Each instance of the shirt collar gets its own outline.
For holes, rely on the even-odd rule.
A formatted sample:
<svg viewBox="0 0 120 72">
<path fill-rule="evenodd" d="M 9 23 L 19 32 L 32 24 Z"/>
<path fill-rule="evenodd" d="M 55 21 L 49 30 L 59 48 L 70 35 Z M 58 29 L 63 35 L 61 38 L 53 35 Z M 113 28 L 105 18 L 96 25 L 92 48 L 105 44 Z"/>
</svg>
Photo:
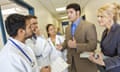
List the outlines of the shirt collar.
<svg viewBox="0 0 120 72">
<path fill-rule="evenodd" d="M 113 24 L 110 31 L 111 32 L 117 31 L 116 30 L 119 25 L 120 24 Z M 108 29 L 106 29 L 105 28 L 104 33 L 107 33 Z"/>
<path fill-rule="evenodd" d="M 78 18 L 77 20 L 72 23 L 77 25 L 76 26 L 79 24 L 80 24 L 80 20 L 82 19 Z"/>
<path fill-rule="evenodd" d="M 25 44 L 11 37 L 9 38 L 22 48 L 25 48 Z"/>
<path fill-rule="evenodd" d="M 112 32 L 116 30 L 116 27 L 118 27 L 118 24 L 113 24 L 111 28 L 110 32 Z M 107 28 L 106 31 L 108 30 Z"/>
</svg>

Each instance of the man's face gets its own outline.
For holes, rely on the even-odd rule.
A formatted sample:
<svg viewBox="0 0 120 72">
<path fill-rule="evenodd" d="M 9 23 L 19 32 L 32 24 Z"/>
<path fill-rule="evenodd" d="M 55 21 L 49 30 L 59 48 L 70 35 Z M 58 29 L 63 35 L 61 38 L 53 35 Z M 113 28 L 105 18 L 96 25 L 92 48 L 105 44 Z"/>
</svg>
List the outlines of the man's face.
<svg viewBox="0 0 120 72">
<path fill-rule="evenodd" d="M 37 19 L 33 18 L 29 20 L 30 22 L 32 31 L 35 32 L 36 30 L 37 28 L 38 30 L 38 24 Z"/>
<path fill-rule="evenodd" d="M 26 20 L 26 25 L 25 34 L 25 38 L 31 38 L 32 37 L 32 33 L 31 24 L 29 20 Z"/>
<path fill-rule="evenodd" d="M 72 22 L 76 21 L 79 16 L 79 11 L 76 11 L 72 8 L 71 8 L 67 9 L 67 11 L 68 19 Z"/>
</svg>

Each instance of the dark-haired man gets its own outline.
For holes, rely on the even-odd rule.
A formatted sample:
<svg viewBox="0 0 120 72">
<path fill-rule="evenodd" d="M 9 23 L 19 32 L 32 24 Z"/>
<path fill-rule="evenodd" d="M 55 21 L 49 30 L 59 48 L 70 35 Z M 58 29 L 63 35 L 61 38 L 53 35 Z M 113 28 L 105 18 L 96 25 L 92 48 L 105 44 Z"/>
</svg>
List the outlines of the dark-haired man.
<svg viewBox="0 0 120 72">
<path fill-rule="evenodd" d="M 68 59 L 68 63 L 71 64 L 69 68 L 69 72 L 97 72 L 97 70 L 96 65 L 89 61 L 88 58 L 80 58 L 80 54 L 83 52 L 90 51 L 94 51 L 96 49 L 97 43 L 97 37 L 96 30 L 94 24 L 92 24 L 88 22 L 84 21 L 80 18 L 81 10 L 79 4 L 75 3 L 71 3 L 73 4 L 70 4 L 66 7 L 68 18 L 72 24 L 67 27 L 66 30 L 65 39 L 66 39 L 63 45 L 63 48 L 67 48 L 68 49 L 68 53 L 67 57 Z"/>
<path fill-rule="evenodd" d="M 7 32 L 10 37 L 6 44 L 5 45 L 2 49 L 0 53 L 0 71 L 2 72 L 49 72 L 46 70 L 43 71 L 43 70 L 40 71 L 40 67 L 37 64 L 36 59 L 34 53 L 31 48 L 30 48 L 25 45 L 25 40 L 32 37 L 32 35 L 31 24 L 27 24 L 25 20 L 25 16 L 24 15 L 16 14 L 13 14 L 9 15 L 5 21 L 5 24 Z"/>
</svg>

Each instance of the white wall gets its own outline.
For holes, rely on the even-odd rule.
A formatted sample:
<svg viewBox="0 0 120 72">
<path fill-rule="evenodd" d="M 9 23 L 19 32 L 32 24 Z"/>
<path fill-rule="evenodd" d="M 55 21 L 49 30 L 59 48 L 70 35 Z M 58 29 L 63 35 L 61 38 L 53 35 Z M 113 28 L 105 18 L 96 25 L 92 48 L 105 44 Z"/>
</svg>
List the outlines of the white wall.
<svg viewBox="0 0 120 72">
<path fill-rule="evenodd" d="M 97 9 L 101 6 L 107 3 L 111 2 L 115 2 L 120 4 L 120 0 L 91 0 L 87 5 L 85 8 L 85 11 L 86 19 L 90 22 L 94 23 L 96 26 L 98 38 L 98 40 L 101 40 L 102 33 L 104 29 L 102 26 L 101 28 L 97 22 Z M 99 49 L 99 44 L 98 47 Z"/>
<path fill-rule="evenodd" d="M 46 25 L 50 23 L 54 24 L 58 27 L 60 23 L 59 22 L 56 18 L 55 19 L 53 15 L 52 17 L 52 15 L 47 9 L 42 6 L 42 4 L 39 4 L 41 3 L 37 0 L 23 0 L 32 6 L 32 8 L 33 6 L 35 10 L 35 14 L 38 18 L 38 21 L 40 28 L 41 29 L 43 34 L 45 34 L 46 37 Z"/>
<path fill-rule="evenodd" d="M 104 29 L 105 28 L 100 27 L 98 23 L 97 22 L 97 9 L 103 5 L 110 2 L 115 2 L 120 4 L 120 0 L 91 0 L 87 5 L 85 8 L 85 11 L 86 19 L 90 22 L 94 23 L 96 26 L 96 28 L 98 33 L 98 37 L 99 41 L 101 38 L 101 34 Z"/>
<path fill-rule="evenodd" d="M 23 0 L 35 8 L 35 15 L 38 17 L 38 21 L 41 29 L 43 33 L 47 33 L 46 32 L 45 28 L 46 24 L 51 23 L 55 24 L 58 28 L 60 25 L 59 26 L 60 22 L 52 16 L 50 12 L 48 12 L 48 10 L 42 6 L 38 0 Z M 91 22 L 95 24 L 96 26 L 98 36 L 98 40 L 101 40 L 101 35 L 104 29 L 105 28 L 100 27 L 97 22 L 97 9 L 104 4 L 110 2 L 115 2 L 120 3 L 120 0 L 91 0 L 87 5 L 87 7 L 86 5 L 84 12 L 85 10 L 86 19 Z"/>
</svg>

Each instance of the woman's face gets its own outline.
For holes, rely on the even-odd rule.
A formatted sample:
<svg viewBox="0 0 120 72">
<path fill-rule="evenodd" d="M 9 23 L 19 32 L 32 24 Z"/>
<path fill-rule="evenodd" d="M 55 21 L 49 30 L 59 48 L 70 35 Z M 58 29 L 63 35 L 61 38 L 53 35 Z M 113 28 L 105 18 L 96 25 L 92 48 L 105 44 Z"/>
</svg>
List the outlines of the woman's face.
<svg viewBox="0 0 120 72">
<path fill-rule="evenodd" d="M 113 19 L 112 15 L 108 14 L 107 11 L 102 11 L 104 12 L 98 12 L 98 16 L 96 17 L 98 17 L 98 21 L 99 25 L 105 27 L 110 24 L 112 24 L 110 23 L 114 20 Z"/>
<path fill-rule="evenodd" d="M 56 35 L 56 28 L 55 27 L 51 25 L 48 29 L 48 32 L 50 36 L 52 35 Z"/>
</svg>

